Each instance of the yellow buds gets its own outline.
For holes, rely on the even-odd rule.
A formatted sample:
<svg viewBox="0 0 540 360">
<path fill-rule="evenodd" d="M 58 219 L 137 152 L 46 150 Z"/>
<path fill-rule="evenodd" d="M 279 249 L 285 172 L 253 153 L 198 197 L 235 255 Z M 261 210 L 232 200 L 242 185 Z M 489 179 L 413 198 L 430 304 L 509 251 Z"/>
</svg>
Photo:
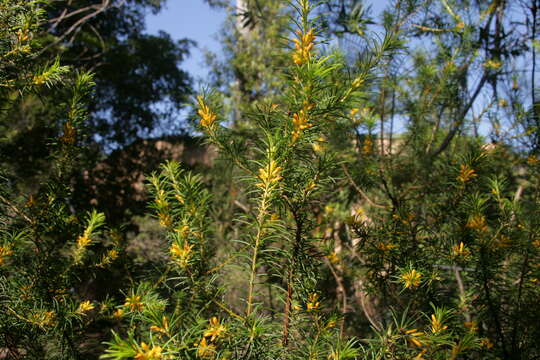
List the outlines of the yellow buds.
<svg viewBox="0 0 540 360">
<path fill-rule="evenodd" d="M 420 347 L 422 346 L 422 342 L 418 338 L 424 335 L 424 333 L 419 331 L 416 329 L 405 330 L 405 334 L 409 336 L 408 339 L 410 343 L 418 347 Z"/>
<path fill-rule="evenodd" d="M 146 343 L 142 342 L 140 348 L 140 349 L 137 353 L 134 359 L 137 360 L 159 360 L 163 359 L 163 357 L 162 353 L 163 349 L 159 346 L 152 346 L 152 348 L 148 345 Z"/>
<path fill-rule="evenodd" d="M 452 248 L 454 256 L 459 257 L 465 257 L 469 255 L 470 255 L 470 251 L 466 248 L 463 242 L 461 242 L 458 244 L 453 246 Z"/>
<path fill-rule="evenodd" d="M 130 311 L 142 311 L 144 304 L 141 300 L 141 296 L 136 295 L 132 295 L 132 296 L 126 298 L 126 300 L 124 304 L 124 306 L 129 307 Z"/>
<path fill-rule="evenodd" d="M 162 322 L 161 326 L 152 325 L 150 328 L 150 331 L 162 333 L 168 335 L 169 331 L 169 325 L 168 318 L 165 316 L 162 317 Z"/>
<path fill-rule="evenodd" d="M 277 182 L 283 178 L 280 174 L 282 168 L 277 165 L 276 161 L 271 160 L 267 166 L 259 169 L 259 179 L 263 182 L 256 185 L 259 187 L 269 187 Z"/>
<path fill-rule="evenodd" d="M 303 131 L 312 127 L 314 125 L 309 123 L 309 111 L 315 106 L 312 104 L 304 103 L 303 108 L 298 112 L 293 115 L 293 129 L 292 133 L 293 137 L 293 141 L 296 141 L 298 137 L 302 134 Z"/>
<path fill-rule="evenodd" d="M 442 322 L 440 318 L 439 318 L 434 314 L 432 314 L 431 317 L 431 331 L 434 333 L 436 333 L 444 330 L 448 328 L 448 326 L 442 324 Z"/>
<path fill-rule="evenodd" d="M 312 54 L 311 52 L 313 48 L 314 44 L 315 36 L 312 28 L 306 33 L 304 34 L 300 32 L 297 33 L 298 37 L 293 40 L 295 44 L 295 49 L 292 55 L 293 60 L 296 65 L 301 65 L 307 62 L 311 59 Z"/>
<path fill-rule="evenodd" d="M 401 276 L 401 278 L 404 282 L 404 286 L 407 290 L 407 288 L 412 288 L 420 286 L 422 274 L 414 269 L 404 272 Z"/>
<path fill-rule="evenodd" d="M 313 293 L 308 296 L 308 301 L 306 305 L 306 309 L 308 312 L 311 311 L 315 311 L 319 309 L 320 307 L 320 303 L 318 300 L 319 296 L 317 295 L 319 294 Z"/>
<path fill-rule="evenodd" d="M 339 258 L 336 252 L 335 251 L 331 253 L 327 256 L 327 258 L 330 262 L 334 264 L 339 262 Z"/>
<path fill-rule="evenodd" d="M 485 217 L 481 215 L 475 215 L 469 219 L 466 225 L 469 228 L 475 230 L 479 232 L 486 232 L 488 229 L 486 222 Z"/>
<path fill-rule="evenodd" d="M 1 246 L 0 247 L 0 265 L 2 265 L 7 257 L 11 256 L 13 253 L 13 252 L 9 246 L 5 245 Z"/>
<path fill-rule="evenodd" d="M 206 128 L 210 128 L 214 125 L 217 118 L 217 115 L 213 112 L 211 110 L 204 102 L 204 99 L 200 96 L 198 96 L 197 99 L 199 108 L 197 112 L 198 114 L 201 118 L 200 125 Z"/>
<path fill-rule="evenodd" d="M 80 314 L 83 314 L 93 309 L 94 309 L 94 305 L 88 300 L 79 304 L 79 306 L 76 312 Z"/>
<path fill-rule="evenodd" d="M 124 314 L 124 310 L 120 308 L 118 309 L 113 313 L 113 317 L 117 319 L 120 319 Z"/>
<path fill-rule="evenodd" d="M 171 245 L 170 252 L 174 261 L 181 267 L 185 269 L 188 265 L 194 245 L 190 245 L 186 240 L 182 247 L 175 243 Z"/>
<path fill-rule="evenodd" d="M 208 343 L 205 337 L 203 337 L 199 343 L 197 343 L 193 344 L 197 347 L 197 354 L 199 357 L 204 359 L 213 358 L 215 354 L 216 350 L 216 346 L 212 343 Z"/>
<path fill-rule="evenodd" d="M 222 324 L 220 322 L 218 318 L 216 317 L 212 317 L 209 321 L 210 327 L 204 332 L 203 336 L 206 338 L 210 337 L 210 341 L 214 341 L 218 338 L 223 337 L 226 332 L 226 327 Z"/>
<path fill-rule="evenodd" d="M 469 181 L 478 176 L 473 168 L 472 168 L 468 165 L 462 165 L 464 164 L 460 165 L 460 171 L 457 180 L 464 184 L 465 183 Z"/>
<path fill-rule="evenodd" d="M 85 234 L 80 236 L 79 236 L 77 240 L 77 244 L 79 248 L 83 248 L 90 244 L 91 240 L 89 236 Z"/>
</svg>

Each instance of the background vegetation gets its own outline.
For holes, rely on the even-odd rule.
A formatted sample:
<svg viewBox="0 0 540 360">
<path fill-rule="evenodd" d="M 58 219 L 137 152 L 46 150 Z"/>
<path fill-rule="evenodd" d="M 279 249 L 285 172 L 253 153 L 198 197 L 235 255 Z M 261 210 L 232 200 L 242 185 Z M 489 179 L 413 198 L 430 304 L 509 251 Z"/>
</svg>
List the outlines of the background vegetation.
<svg viewBox="0 0 540 360">
<path fill-rule="evenodd" d="M 540 359 L 540 300 L 539 166 L 540 138 L 536 78 L 538 1 L 393 0 L 378 19 L 358 0 L 329 0 L 321 2 L 269 0 L 207 1 L 229 15 L 222 34 L 223 56 L 209 54 L 210 84 L 195 94 L 190 76 L 179 67 L 193 44 L 192 40 L 173 41 L 168 34 L 144 34 L 144 13 L 161 11 L 164 0 L 46 1 L 0 0 L 0 358 L 17 359 L 449 359 Z M 179 120 L 185 107 L 189 119 Z"/>
</svg>

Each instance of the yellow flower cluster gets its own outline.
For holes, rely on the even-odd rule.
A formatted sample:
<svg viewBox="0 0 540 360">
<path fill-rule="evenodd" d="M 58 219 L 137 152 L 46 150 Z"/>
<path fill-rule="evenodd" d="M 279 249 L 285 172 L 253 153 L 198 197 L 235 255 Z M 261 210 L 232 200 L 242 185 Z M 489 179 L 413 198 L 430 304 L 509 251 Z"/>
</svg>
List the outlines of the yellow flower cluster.
<svg viewBox="0 0 540 360">
<path fill-rule="evenodd" d="M 184 241 L 183 247 L 181 247 L 176 243 L 172 244 L 170 251 L 174 261 L 182 268 L 187 268 L 192 252 L 194 245 L 190 245 L 187 241 Z"/>
<path fill-rule="evenodd" d="M 204 99 L 200 96 L 198 96 L 197 99 L 199 107 L 198 111 L 197 112 L 198 114 L 201 118 L 200 125 L 206 128 L 210 128 L 214 125 L 217 118 L 217 115 L 213 112 L 211 110 L 204 102 Z"/>
<path fill-rule="evenodd" d="M 216 345 L 213 343 L 220 338 L 224 337 L 227 331 L 226 327 L 220 321 L 217 317 L 212 317 L 209 321 L 209 327 L 203 334 L 203 336 L 200 342 L 194 344 L 197 348 L 197 355 L 201 358 L 205 359 L 214 357 L 216 350 Z"/>
<path fill-rule="evenodd" d="M 136 295 L 132 295 L 132 296 L 126 298 L 126 300 L 124 304 L 124 306 L 129 307 L 130 311 L 142 311 L 144 304 L 141 300 L 141 296 Z"/>
<path fill-rule="evenodd" d="M 293 40 L 295 44 L 295 49 L 292 55 L 293 60 L 296 65 L 301 65 L 307 62 L 311 59 L 312 53 L 311 54 L 314 44 L 315 36 L 312 28 L 306 33 L 304 34 L 300 32 L 297 33 L 298 37 Z"/>
<path fill-rule="evenodd" d="M 406 272 L 401 275 L 401 279 L 404 281 L 404 285 L 406 289 L 420 286 L 422 274 L 414 269 L 413 269 Z"/>
<path fill-rule="evenodd" d="M 412 344 L 418 347 L 421 347 L 423 344 L 419 338 L 420 336 L 421 338 L 424 334 L 424 332 L 419 331 L 416 329 L 405 330 L 405 334 L 408 335 L 408 341 Z"/>
<path fill-rule="evenodd" d="M 162 322 L 161 326 L 152 325 L 150 328 L 150 331 L 152 331 L 160 333 L 167 335 L 169 335 L 169 322 L 167 317 L 165 316 L 162 317 Z"/>
<path fill-rule="evenodd" d="M 91 241 L 90 237 L 86 234 L 86 233 L 78 237 L 77 242 L 77 244 L 79 248 L 83 248 L 89 245 Z"/>
<path fill-rule="evenodd" d="M 7 257 L 11 256 L 13 253 L 13 252 L 9 246 L 5 245 L 1 246 L 0 247 L 0 265 L 2 265 Z"/>
<path fill-rule="evenodd" d="M 76 312 L 79 314 L 84 314 L 89 311 L 94 309 L 94 305 L 90 302 L 92 301 L 87 300 L 79 304 L 79 306 Z"/>
<path fill-rule="evenodd" d="M 308 301 L 306 305 L 306 309 L 308 312 L 311 311 L 315 311 L 319 309 L 321 304 L 320 303 L 318 300 L 319 296 L 317 295 L 319 294 L 313 293 L 308 296 Z"/>
<path fill-rule="evenodd" d="M 293 142 L 297 140 L 304 130 L 311 128 L 314 125 L 309 123 L 309 112 L 314 106 L 313 104 L 309 104 L 306 102 L 303 107 L 299 112 L 293 114 L 293 128 L 292 135 Z"/>
<path fill-rule="evenodd" d="M 42 328 L 46 326 L 53 326 L 55 322 L 56 317 L 56 313 L 53 311 L 48 311 L 38 310 L 32 314 L 28 320 L 30 322 L 33 324 Z"/>
<path fill-rule="evenodd" d="M 460 243 L 453 246 L 452 248 L 454 256 L 459 257 L 467 257 L 469 254 L 470 256 L 470 251 L 466 248 L 463 242 L 460 242 Z"/>
<path fill-rule="evenodd" d="M 477 175 L 474 169 L 473 169 L 468 165 L 462 165 L 464 164 L 460 165 L 460 172 L 457 178 L 457 180 L 464 184 L 465 183 L 471 180 L 475 177 L 477 177 Z"/>
<path fill-rule="evenodd" d="M 263 188 L 268 187 L 282 179 L 282 176 L 280 175 L 282 168 L 278 166 L 275 160 L 271 160 L 267 166 L 259 169 L 259 178 L 262 182 L 257 184 L 257 186 Z"/>
<path fill-rule="evenodd" d="M 444 330 L 448 328 L 448 326 L 442 324 L 442 322 L 440 318 L 439 318 L 434 314 L 432 314 L 431 317 L 431 330 L 433 333 L 437 333 Z"/>
<path fill-rule="evenodd" d="M 327 257 L 327 258 L 331 263 L 335 264 L 339 262 L 339 257 L 335 251 L 333 252 L 331 252 Z"/>
<path fill-rule="evenodd" d="M 162 351 L 163 351 L 162 347 L 158 346 L 152 346 L 152 348 L 144 342 L 142 342 L 139 350 L 136 355 L 134 359 L 137 360 L 158 360 L 163 359 Z"/>
<path fill-rule="evenodd" d="M 486 222 L 485 217 L 481 215 L 475 215 L 469 219 L 466 225 L 466 227 L 467 227 L 480 232 L 486 232 L 488 229 Z"/>
</svg>

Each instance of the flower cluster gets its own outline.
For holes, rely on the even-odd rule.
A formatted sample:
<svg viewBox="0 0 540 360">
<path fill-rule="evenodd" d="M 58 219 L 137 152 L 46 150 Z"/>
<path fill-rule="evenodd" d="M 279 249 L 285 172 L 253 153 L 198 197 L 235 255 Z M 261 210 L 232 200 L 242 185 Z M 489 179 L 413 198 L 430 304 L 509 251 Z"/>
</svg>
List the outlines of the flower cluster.
<svg viewBox="0 0 540 360">
<path fill-rule="evenodd" d="M 197 99 L 199 107 L 198 111 L 197 112 L 198 114 L 201 118 L 200 124 L 205 128 L 210 128 L 214 125 L 217 118 L 217 115 L 213 112 L 211 110 L 205 103 L 203 98 L 200 95 Z"/>
<path fill-rule="evenodd" d="M 163 359 L 162 351 L 163 351 L 162 347 L 158 346 L 153 346 L 151 347 L 144 342 L 142 342 L 139 350 L 136 355 L 134 359 L 137 360 L 159 360 Z"/>
<path fill-rule="evenodd" d="M 278 166 L 275 160 L 271 160 L 268 165 L 264 167 L 259 169 L 259 178 L 262 182 L 257 184 L 257 186 L 263 188 L 267 188 L 282 179 L 282 176 L 280 175 L 282 168 Z"/>
<path fill-rule="evenodd" d="M 401 275 L 401 279 L 402 279 L 404 283 L 404 287 L 407 289 L 410 288 L 414 288 L 420 286 L 421 282 L 422 274 L 416 270 L 415 269 L 411 269 L 411 270 L 405 272 Z"/>
<path fill-rule="evenodd" d="M 295 49 L 292 55 L 293 60 L 296 65 L 301 65 L 305 63 L 309 62 L 312 56 L 312 51 L 314 44 L 315 36 L 312 28 L 307 33 L 303 34 L 301 31 L 297 33 L 298 37 L 293 40 L 295 44 Z"/>
<path fill-rule="evenodd" d="M 209 358 L 213 358 L 215 354 L 217 346 L 216 346 L 215 342 L 224 337 L 228 329 L 221 323 L 217 317 L 212 317 L 209 321 L 209 327 L 205 331 L 201 340 L 197 343 L 194 344 L 197 348 L 197 354 L 199 357 L 204 359 Z"/>
<path fill-rule="evenodd" d="M 312 127 L 313 127 L 313 124 L 309 123 L 309 111 L 315 106 L 312 104 L 304 103 L 302 109 L 296 113 L 293 114 L 293 127 L 292 136 L 293 142 L 299 138 L 303 131 Z"/>
<path fill-rule="evenodd" d="M 170 251 L 174 261 L 176 263 L 182 268 L 186 268 L 192 255 L 192 250 L 195 245 L 190 245 L 186 240 L 181 248 L 177 243 L 172 244 Z"/>
<path fill-rule="evenodd" d="M 474 178 L 477 177 L 475 170 L 468 165 L 462 165 L 464 164 L 460 165 L 460 171 L 457 180 L 464 184 L 464 183 L 468 182 Z"/>
</svg>

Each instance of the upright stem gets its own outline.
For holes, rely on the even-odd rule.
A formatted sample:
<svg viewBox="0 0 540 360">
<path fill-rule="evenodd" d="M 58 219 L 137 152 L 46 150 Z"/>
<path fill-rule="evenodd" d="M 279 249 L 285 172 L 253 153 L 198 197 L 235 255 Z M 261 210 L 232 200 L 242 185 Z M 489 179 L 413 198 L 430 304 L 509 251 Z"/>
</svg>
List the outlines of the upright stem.
<svg viewBox="0 0 540 360">
<path fill-rule="evenodd" d="M 251 261 L 251 271 L 249 283 L 247 304 L 246 317 L 249 317 L 252 312 L 253 304 L 253 296 L 257 267 L 258 253 L 262 238 L 267 212 L 268 204 L 268 200 L 270 193 L 268 186 L 265 186 L 262 198 L 260 204 L 259 208 L 259 212 L 257 218 L 258 227 Z"/>
</svg>

